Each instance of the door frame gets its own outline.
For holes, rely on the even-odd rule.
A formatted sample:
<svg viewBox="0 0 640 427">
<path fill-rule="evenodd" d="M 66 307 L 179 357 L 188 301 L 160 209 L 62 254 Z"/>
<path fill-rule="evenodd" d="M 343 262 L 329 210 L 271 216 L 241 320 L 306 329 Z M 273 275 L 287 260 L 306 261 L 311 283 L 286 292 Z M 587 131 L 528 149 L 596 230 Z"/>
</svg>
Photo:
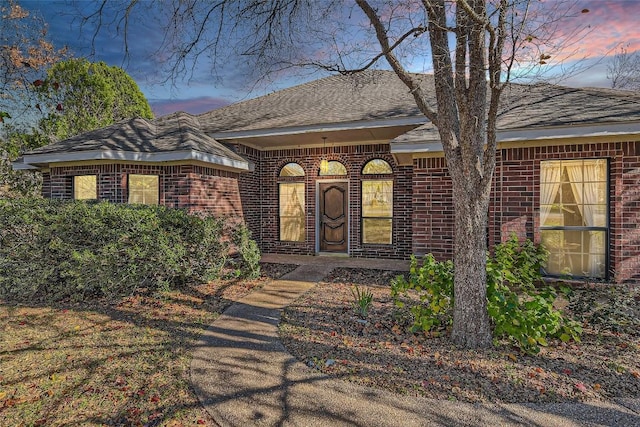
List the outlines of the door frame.
<svg viewBox="0 0 640 427">
<path fill-rule="evenodd" d="M 324 253 L 320 251 L 321 222 L 320 205 L 320 184 L 335 183 L 342 183 L 346 184 L 346 202 L 347 206 L 345 214 L 347 218 L 347 245 L 346 254 L 350 254 L 351 248 L 350 244 L 351 228 L 352 224 L 351 223 L 350 194 L 350 180 L 345 178 L 346 179 L 324 179 L 316 180 L 315 185 L 315 254 Z M 342 254 L 346 252 L 335 252 L 336 255 Z"/>
</svg>

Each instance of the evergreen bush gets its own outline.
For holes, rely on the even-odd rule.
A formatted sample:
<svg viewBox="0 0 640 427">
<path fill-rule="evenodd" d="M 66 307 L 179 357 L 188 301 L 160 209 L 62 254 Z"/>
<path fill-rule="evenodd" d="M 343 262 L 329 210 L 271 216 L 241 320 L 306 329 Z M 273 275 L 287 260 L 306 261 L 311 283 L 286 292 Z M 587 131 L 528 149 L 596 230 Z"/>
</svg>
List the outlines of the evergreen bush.
<svg viewBox="0 0 640 427">
<path fill-rule="evenodd" d="M 219 275 L 227 260 L 228 244 L 222 239 L 223 221 L 214 218 L 189 215 L 184 211 L 158 206 L 126 205 L 103 202 L 61 201 L 31 198 L 0 201 L 0 298 L 17 301 L 81 300 L 92 297 L 110 297 L 129 294 L 141 288 L 152 291 L 177 287 L 211 280 Z"/>
</svg>

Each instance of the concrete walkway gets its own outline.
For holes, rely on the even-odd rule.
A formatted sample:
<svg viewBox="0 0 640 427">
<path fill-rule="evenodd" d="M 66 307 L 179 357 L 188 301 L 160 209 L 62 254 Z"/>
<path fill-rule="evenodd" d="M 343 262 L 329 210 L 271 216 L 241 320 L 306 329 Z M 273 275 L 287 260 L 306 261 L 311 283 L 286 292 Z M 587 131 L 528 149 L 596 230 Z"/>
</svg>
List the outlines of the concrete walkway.
<svg viewBox="0 0 640 427">
<path fill-rule="evenodd" d="M 629 399 L 617 405 L 599 403 L 534 405 L 528 404 L 484 405 L 426 399 L 402 396 L 353 384 L 321 374 L 299 362 L 288 353 L 279 340 L 278 331 L 281 310 L 312 287 L 338 265 L 352 265 L 353 259 L 330 259 L 312 256 L 307 262 L 300 262 L 298 268 L 279 280 L 273 281 L 260 290 L 253 292 L 232 306 L 211 325 L 196 348 L 191 366 L 191 381 L 201 402 L 220 426 L 468 426 L 640 426 L 640 399 Z M 368 267 L 381 268 L 380 260 L 375 260 L 375 264 Z M 360 261 L 360 268 L 366 268 L 367 263 Z M 288 263 L 295 263 L 292 257 L 287 256 Z"/>
</svg>

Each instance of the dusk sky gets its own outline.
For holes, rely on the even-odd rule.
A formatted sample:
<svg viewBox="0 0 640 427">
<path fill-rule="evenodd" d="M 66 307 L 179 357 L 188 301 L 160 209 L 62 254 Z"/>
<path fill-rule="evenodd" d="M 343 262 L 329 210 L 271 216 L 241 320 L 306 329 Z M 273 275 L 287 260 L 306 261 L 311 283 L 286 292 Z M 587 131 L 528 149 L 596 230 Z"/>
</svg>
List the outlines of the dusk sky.
<svg viewBox="0 0 640 427">
<path fill-rule="evenodd" d="M 255 88 L 251 81 L 243 79 L 241 70 L 225 70 L 213 78 L 206 55 L 202 56 L 193 69 L 193 75 L 171 82 L 164 81 L 168 76 L 158 72 L 159 68 L 157 46 L 161 45 L 163 36 L 159 23 L 151 18 L 139 20 L 129 30 L 129 60 L 125 61 L 123 37 L 114 31 L 100 33 L 95 41 L 95 55 L 89 59 L 123 67 L 136 81 L 152 106 L 157 116 L 180 110 L 195 113 L 202 112 L 244 99 L 256 96 L 322 76 L 318 73 L 301 75 L 295 72 L 285 73 L 274 79 L 272 83 Z M 640 26 L 637 21 L 640 14 L 640 0 L 584 0 L 577 2 L 577 11 L 588 8 L 589 12 L 574 18 L 575 25 L 588 26 L 580 35 L 580 40 L 567 49 L 562 67 L 552 65 L 546 77 L 552 77 L 573 66 L 578 59 L 582 72 L 558 82 L 575 87 L 588 86 L 610 87 L 610 81 L 606 79 L 607 55 L 612 55 L 623 45 L 630 51 L 640 50 Z M 49 25 L 49 37 L 57 47 L 67 45 L 76 56 L 88 56 L 92 53 L 91 28 L 80 29 L 78 16 L 76 10 L 77 4 L 62 0 L 21 0 L 20 4 L 34 13 L 41 15 Z M 142 0 L 140 10 L 155 7 L 151 1 Z M 570 21 L 563 26 L 563 31 L 572 32 Z M 91 3 L 87 0 L 79 3 L 81 7 L 92 7 Z M 554 0 L 546 0 L 546 4 L 555 4 Z M 422 63 L 418 57 L 414 63 Z M 380 64 L 386 67 L 386 61 Z"/>
</svg>

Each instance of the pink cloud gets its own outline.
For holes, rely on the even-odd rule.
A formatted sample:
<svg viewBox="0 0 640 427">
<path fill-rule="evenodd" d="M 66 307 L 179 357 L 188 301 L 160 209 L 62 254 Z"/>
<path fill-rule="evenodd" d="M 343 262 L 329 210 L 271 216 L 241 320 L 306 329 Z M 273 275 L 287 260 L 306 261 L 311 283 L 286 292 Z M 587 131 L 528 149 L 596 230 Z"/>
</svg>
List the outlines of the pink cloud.
<svg viewBox="0 0 640 427">
<path fill-rule="evenodd" d="M 200 97 L 187 99 L 158 99 L 150 100 L 149 103 L 156 117 L 166 115 L 178 111 L 182 111 L 194 114 L 199 114 L 205 112 L 228 105 L 230 101 L 223 98 L 204 96 Z"/>
<path fill-rule="evenodd" d="M 580 27 L 587 27 L 581 38 L 565 49 L 565 53 L 569 53 L 568 59 L 590 58 L 613 54 L 621 46 L 627 47 L 629 51 L 640 50 L 640 27 L 637 23 L 637 18 L 640 13 L 640 1 L 621 1 L 583 0 L 577 4 L 574 17 L 563 21 L 559 37 L 567 36 Z M 589 13 L 580 13 L 586 9 Z"/>
</svg>

